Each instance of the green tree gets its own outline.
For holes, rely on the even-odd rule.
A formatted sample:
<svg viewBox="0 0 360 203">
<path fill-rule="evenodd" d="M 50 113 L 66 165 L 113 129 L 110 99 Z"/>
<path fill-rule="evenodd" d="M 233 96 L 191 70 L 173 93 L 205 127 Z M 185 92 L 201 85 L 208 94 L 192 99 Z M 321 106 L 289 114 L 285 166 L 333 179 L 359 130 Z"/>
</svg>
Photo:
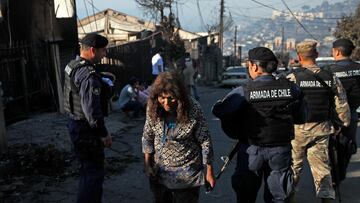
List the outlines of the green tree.
<svg viewBox="0 0 360 203">
<path fill-rule="evenodd" d="M 352 41 L 356 47 L 356 48 L 353 52 L 352 57 L 353 59 L 358 60 L 360 59 L 360 5 L 359 3 L 354 15 L 344 16 L 338 23 L 334 34 L 336 38 L 347 38 L 351 40 L 353 40 Z"/>
</svg>

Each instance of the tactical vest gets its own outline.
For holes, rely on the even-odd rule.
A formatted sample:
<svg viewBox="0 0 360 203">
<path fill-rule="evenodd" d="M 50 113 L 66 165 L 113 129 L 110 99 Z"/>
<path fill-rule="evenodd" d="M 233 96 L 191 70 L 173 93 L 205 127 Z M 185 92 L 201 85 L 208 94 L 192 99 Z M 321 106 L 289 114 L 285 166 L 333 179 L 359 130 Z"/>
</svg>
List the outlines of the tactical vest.
<svg viewBox="0 0 360 203">
<path fill-rule="evenodd" d="M 271 81 L 263 81 L 249 82 L 247 86 L 244 89 L 245 96 L 250 104 L 250 107 L 246 119 L 249 126 L 247 136 L 248 134 L 250 144 L 254 144 L 260 146 L 276 146 L 290 143 L 294 136 L 293 119 L 292 117 L 291 104 L 295 99 L 292 91 L 291 82 L 281 77 L 280 79 Z"/>
<path fill-rule="evenodd" d="M 330 92 L 328 88 L 323 86 L 320 81 L 316 80 L 315 74 L 320 78 L 333 90 L 334 88 L 334 82 L 332 73 L 328 71 L 322 70 L 318 73 L 314 73 L 311 71 L 304 68 L 299 68 L 294 70 L 294 74 L 296 78 L 296 83 L 302 90 L 304 94 L 304 98 L 307 103 L 308 107 L 308 117 L 306 122 L 322 122 L 326 121 L 330 119 L 330 102 L 333 101 L 332 97 L 335 96 L 331 93 L 335 91 Z"/>
<path fill-rule="evenodd" d="M 326 69 L 334 73 L 340 80 L 346 92 L 347 97 L 349 106 L 352 108 L 356 108 L 360 106 L 360 64 L 357 63 L 352 61 L 349 61 L 349 62 L 346 66 L 335 64 L 326 67 Z"/>
<path fill-rule="evenodd" d="M 72 118 L 76 120 L 80 120 L 85 119 L 85 115 L 82 109 L 81 103 L 81 99 L 79 93 L 79 89 L 75 86 L 74 81 L 74 76 L 77 70 L 82 67 L 85 67 L 89 69 L 90 74 L 94 74 L 95 73 L 95 69 L 94 65 L 89 63 L 84 60 L 73 60 L 66 66 L 65 71 L 64 96 L 64 109 L 67 114 Z"/>
</svg>

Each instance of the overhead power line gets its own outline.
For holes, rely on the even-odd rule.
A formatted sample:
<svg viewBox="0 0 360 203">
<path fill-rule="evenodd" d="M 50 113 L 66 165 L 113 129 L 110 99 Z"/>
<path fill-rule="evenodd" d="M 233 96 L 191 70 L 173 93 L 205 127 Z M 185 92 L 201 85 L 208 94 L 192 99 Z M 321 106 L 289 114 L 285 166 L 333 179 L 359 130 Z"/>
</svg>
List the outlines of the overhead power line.
<svg viewBox="0 0 360 203">
<path fill-rule="evenodd" d="M 95 6 L 94 8 L 93 0 L 91 0 L 91 2 L 93 13 L 94 20 L 96 29 L 96 31 L 98 31 L 96 18 L 95 13 Z"/>
<path fill-rule="evenodd" d="M 87 34 L 81 22 L 81 21 L 77 15 L 76 16 L 78 21 L 85 35 L 86 34 Z"/>
<path fill-rule="evenodd" d="M 101 10 L 99 10 L 98 8 L 96 8 L 96 6 L 93 4 L 92 0 L 91 0 L 91 3 L 90 0 L 86 0 L 92 6 L 93 9 L 95 9 L 97 12 L 101 12 Z M 84 0 L 85 1 L 85 0 Z"/>
<path fill-rule="evenodd" d="M 200 20 L 203 27 L 203 28 L 208 29 L 206 25 L 205 24 L 201 11 L 199 3 L 199 0 L 196 0 L 198 13 L 199 13 Z"/>
<path fill-rule="evenodd" d="M 266 17 L 252 16 L 246 15 L 242 12 L 239 10 L 233 10 L 233 8 L 231 7 L 226 7 L 227 9 L 232 10 L 231 12 L 237 16 L 249 18 L 258 19 L 272 19 L 268 17 Z"/>
<path fill-rule="evenodd" d="M 269 8 L 273 10 L 275 10 L 283 13 L 284 12 L 280 10 L 271 6 L 267 5 L 255 0 L 250 0 L 264 7 Z"/>
<path fill-rule="evenodd" d="M 311 36 L 314 40 L 318 41 L 307 29 L 297 18 L 293 13 L 284 0 L 280 0 L 282 1 L 284 5 L 288 10 L 297 22 L 303 29 L 303 30 Z"/>
<path fill-rule="evenodd" d="M 87 17 L 89 17 L 89 13 L 87 8 L 86 1 L 84 0 L 83 1 L 85 8 Z M 92 33 L 92 27 L 90 23 L 90 29 Z"/>
</svg>

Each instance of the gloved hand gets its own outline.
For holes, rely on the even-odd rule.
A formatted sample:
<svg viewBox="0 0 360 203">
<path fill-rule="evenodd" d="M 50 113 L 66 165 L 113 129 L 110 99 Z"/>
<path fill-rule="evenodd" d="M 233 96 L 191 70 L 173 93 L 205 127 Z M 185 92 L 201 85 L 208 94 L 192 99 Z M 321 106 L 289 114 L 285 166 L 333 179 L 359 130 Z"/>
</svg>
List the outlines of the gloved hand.
<svg viewBox="0 0 360 203">
<path fill-rule="evenodd" d="M 107 84 L 111 87 L 115 86 L 114 85 L 113 81 L 111 79 L 104 77 L 102 77 L 102 81 Z"/>
</svg>

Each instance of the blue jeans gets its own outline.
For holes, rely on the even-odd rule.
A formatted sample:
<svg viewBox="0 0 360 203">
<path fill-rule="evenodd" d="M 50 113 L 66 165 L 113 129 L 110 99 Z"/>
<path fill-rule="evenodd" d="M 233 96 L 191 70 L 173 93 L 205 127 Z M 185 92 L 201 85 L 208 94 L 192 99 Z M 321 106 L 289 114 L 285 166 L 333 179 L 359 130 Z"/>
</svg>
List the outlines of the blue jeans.
<svg viewBox="0 0 360 203">
<path fill-rule="evenodd" d="M 264 176 L 265 183 L 265 187 L 264 198 L 265 202 L 289 202 L 290 195 L 293 191 L 293 174 L 291 168 L 291 145 L 289 144 L 285 146 L 267 147 L 263 147 L 252 145 L 246 150 L 249 156 L 249 170 Z"/>
</svg>

